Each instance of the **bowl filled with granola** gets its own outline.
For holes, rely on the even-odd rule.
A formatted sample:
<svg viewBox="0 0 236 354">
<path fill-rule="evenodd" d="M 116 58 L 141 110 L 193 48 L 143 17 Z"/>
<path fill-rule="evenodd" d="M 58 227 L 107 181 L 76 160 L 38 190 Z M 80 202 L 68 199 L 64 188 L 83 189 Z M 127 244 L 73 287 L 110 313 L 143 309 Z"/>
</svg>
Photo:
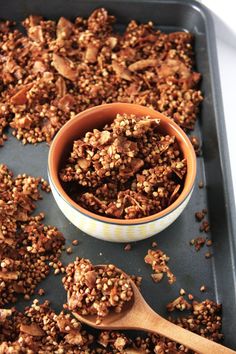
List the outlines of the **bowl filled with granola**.
<svg viewBox="0 0 236 354">
<path fill-rule="evenodd" d="M 54 139 L 50 148 L 48 162 L 48 171 L 50 183 L 54 197 L 59 207 L 66 217 L 77 227 L 87 234 L 103 240 L 118 242 L 130 242 L 145 239 L 160 232 L 173 223 L 185 208 L 193 191 L 196 174 L 196 158 L 194 150 L 190 141 L 184 132 L 173 120 L 150 108 L 134 104 L 124 103 L 112 103 L 94 107 L 81 112 L 63 126 Z"/>
</svg>

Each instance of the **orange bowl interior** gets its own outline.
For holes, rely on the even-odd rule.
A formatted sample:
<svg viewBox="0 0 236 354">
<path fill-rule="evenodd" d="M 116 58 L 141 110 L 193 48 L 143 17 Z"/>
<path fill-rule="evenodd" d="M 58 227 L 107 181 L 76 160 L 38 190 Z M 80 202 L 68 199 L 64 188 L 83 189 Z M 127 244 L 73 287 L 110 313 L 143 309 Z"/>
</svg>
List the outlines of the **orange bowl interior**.
<svg viewBox="0 0 236 354">
<path fill-rule="evenodd" d="M 155 220 L 168 214 L 181 204 L 189 194 L 192 189 L 195 180 L 196 172 L 196 158 L 194 150 L 190 141 L 187 136 L 179 126 L 170 119 L 158 112 L 146 107 L 138 105 L 125 103 L 113 103 L 98 106 L 91 108 L 80 113 L 64 125 L 56 135 L 50 147 L 48 162 L 49 173 L 51 180 L 59 195 L 68 203 L 81 212 L 93 218 L 107 223 L 124 224 L 138 224 Z M 160 129 L 162 133 L 168 134 L 176 137 L 177 140 L 184 157 L 187 161 L 187 173 L 184 186 L 180 195 L 170 206 L 158 213 L 142 218 L 129 220 L 110 218 L 93 213 L 77 204 L 65 191 L 62 186 L 59 176 L 59 171 L 65 163 L 72 149 L 74 141 L 84 136 L 86 132 L 91 131 L 95 128 L 101 129 L 107 124 L 111 124 L 117 113 L 123 114 L 123 113 L 147 116 L 160 119 Z"/>
</svg>

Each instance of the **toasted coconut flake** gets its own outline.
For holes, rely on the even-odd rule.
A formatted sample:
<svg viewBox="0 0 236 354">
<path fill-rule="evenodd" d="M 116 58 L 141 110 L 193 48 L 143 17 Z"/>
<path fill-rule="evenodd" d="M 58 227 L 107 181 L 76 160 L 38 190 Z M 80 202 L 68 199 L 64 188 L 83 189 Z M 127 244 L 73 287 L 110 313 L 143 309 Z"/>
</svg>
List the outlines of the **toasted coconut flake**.
<svg viewBox="0 0 236 354">
<path fill-rule="evenodd" d="M 122 79 L 129 81 L 133 81 L 133 76 L 131 72 L 126 68 L 124 67 L 120 64 L 116 62 L 113 62 L 112 65 L 113 70 L 116 72 L 117 76 L 121 78 Z"/>
<path fill-rule="evenodd" d="M 27 103 L 27 92 L 32 88 L 33 84 L 33 82 L 22 87 L 15 95 L 11 97 L 11 103 L 17 105 L 22 105 Z"/>
<path fill-rule="evenodd" d="M 98 46 L 91 43 L 89 43 L 85 53 L 85 60 L 89 63 L 95 63 L 97 61 L 97 57 L 99 49 L 99 47 Z"/>
<path fill-rule="evenodd" d="M 26 333 L 26 334 L 34 336 L 40 336 L 38 337 L 44 336 L 44 332 L 39 325 L 35 323 L 31 323 L 30 325 L 22 324 L 20 326 L 20 332 Z"/>
<path fill-rule="evenodd" d="M 129 65 L 128 69 L 132 72 L 133 72 L 145 69 L 148 67 L 156 67 L 158 63 L 158 60 L 156 59 L 143 59 Z"/>
<path fill-rule="evenodd" d="M 70 36 L 72 32 L 73 26 L 72 22 L 71 22 L 65 18 L 61 16 L 57 24 L 57 32 L 56 30 L 57 38 L 60 39 L 68 39 Z"/>
<path fill-rule="evenodd" d="M 77 72 L 73 67 L 72 69 L 72 64 L 70 60 L 66 58 L 54 53 L 53 56 L 53 62 L 52 60 L 53 65 L 58 72 L 60 74 L 64 77 L 72 81 L 75 81 L 77 77 Z"/>
</svg>

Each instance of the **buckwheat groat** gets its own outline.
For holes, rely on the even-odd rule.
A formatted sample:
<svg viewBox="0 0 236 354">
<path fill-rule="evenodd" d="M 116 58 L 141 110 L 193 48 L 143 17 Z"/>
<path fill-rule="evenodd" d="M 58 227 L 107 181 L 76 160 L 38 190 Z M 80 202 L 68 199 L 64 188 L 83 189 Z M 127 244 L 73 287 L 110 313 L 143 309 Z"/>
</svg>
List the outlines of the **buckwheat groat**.
<svg viewBox="0 0 236 354">
<path fill-rule="evenodd" d="M 75 191 L 74 197 L 77 202 L 86 208 L 97 213 L 111 217 L 128 219 L 144 217 L 158 212 L 169 206 L 179 195 L 183 186 L 187 169 L 186 162 L 182 155 L 174 136 L 164 135 L 159 131 L 159 120 L 148 117 L 123 114 L 118 114 L 111 125 L 106 125 L 102 131 L 95 129 L 91 132 L 87 132 L 84 137 L 75 141 L 67 165 L 60 171 L 60 177 L 70 188 L 71 182 L 76 182 L 77 189 L 73 183 Z"/>
<path fill-rule="evenodd" d="M 95 268 L 89 260 L 77 258 L 74 263 L 70 263 L 66 270 L 66 275 L 63 279 L 63 282 L 65 289 L 68 293 L 68 307 L 71 311 L 75 311 L 82 315 L 97 315 L 97 323 L 101 323 L 101 318 L 106 316 L 112 308 L 115 312 L 120 312 L 125 302 L 130 301 L 133 295 L 132 287 L 128 278 L 124 274 L 117 272 L 115 266 L 110 264 L 103 268 Z"/>
</svg>

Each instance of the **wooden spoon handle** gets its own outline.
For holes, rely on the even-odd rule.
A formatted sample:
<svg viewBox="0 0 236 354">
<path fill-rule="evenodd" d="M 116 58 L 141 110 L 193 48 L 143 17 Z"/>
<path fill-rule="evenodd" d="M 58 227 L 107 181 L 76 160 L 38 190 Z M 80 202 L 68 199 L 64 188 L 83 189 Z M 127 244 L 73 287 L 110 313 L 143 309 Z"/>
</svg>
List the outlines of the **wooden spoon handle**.
<svg viewBox="0 0 236 354">
<path fill-rule="evenodd" d="M 142 329 L 154 333 L 164 336 L 185 346 L 193 350 L 198 353 L 205 354 L 225 354 L 236 353 L 235 351 L 217 343 L 207 339 L 201 336 L 189 331 L 166 320 L 157 314 L 151 309 L 141 318 L 140 325 L 142 322 Z"/>
</svg>

